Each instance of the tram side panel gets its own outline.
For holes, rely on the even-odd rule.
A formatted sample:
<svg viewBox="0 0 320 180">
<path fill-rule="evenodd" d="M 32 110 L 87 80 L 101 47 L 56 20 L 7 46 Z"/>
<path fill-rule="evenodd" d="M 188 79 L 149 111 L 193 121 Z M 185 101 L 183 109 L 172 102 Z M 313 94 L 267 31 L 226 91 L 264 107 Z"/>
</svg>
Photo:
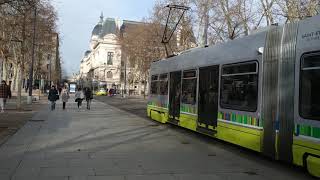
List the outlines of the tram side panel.
<svg viewBox="0 0 320 180">
<path fill-rule="evenodd" d="M 300 22 L 299 25 L 297 39 L 297 46 L 295 70 L 295 99 L 294 126 L 293 145 L 292 149 L 293 153 L 293 163 L 301 166 L 305 166 L 312 175 L 320 177 L 320 92 L 320 20 L 320 16 L 316 16 Z"/>
<path fill-rule="evenodd" d="M 254 57 L 248 57 L 241 62 L 237 62 L 230 64 L 222 64 L 220 72 L 220 87 L 219 104 L 217 133 L 216 137 L 225 141 L 256 151 L 261 152 L 262 144 L 261 142 L 263 129 L 263 123 L 259 116 L 260 112 L 260 85 L 259 62 L 261 61 L 261 57 L 258 56 Z"/>
</svg>

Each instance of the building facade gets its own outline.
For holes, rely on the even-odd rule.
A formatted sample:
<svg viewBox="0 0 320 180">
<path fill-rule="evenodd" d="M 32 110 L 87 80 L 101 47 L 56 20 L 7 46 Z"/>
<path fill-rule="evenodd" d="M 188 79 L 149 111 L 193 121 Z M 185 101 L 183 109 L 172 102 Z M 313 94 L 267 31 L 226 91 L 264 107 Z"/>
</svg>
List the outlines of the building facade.
<svg viewBox="0 0 320 180">
<path fill-rule="evenodd" d="M 120 20 L 112 18 L 108 18 L 104 19 L 102 14 L 100 20 L 97 25 L 93 28 L 89 45 L 89 49 L 85 52 L 80 65 L 79 82 L 80 86 L 87 87 L 92 87 L 94 91 L 95 91 L 101 88 L 108 89 L 116 89 L 118 93 L 125 91 L 134 94 L 143 94 L 142 87 L 142 83 L 138 81 L 130 84 L 127 77 L 132 74 L 130 66 L 127 63 L 126 58 L 122 54 L 121 45 L 119 41 L 120 36 L 123 31 L 125 31 L 125 27 L 129 24 L 133 24 L 137 25 L 142 23 L 132 21 Z"/>
</svg>

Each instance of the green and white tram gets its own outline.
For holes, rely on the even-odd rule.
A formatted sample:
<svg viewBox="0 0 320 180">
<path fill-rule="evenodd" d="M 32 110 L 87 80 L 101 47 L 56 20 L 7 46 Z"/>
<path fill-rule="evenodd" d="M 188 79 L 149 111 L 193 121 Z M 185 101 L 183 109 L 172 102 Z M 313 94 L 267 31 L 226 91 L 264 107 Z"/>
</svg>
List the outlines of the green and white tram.
<svg viewBox="0 0 320 180">
<path fill-rule="evenodd" d="M 280 26 L 272 26 L 267 30 L 238 39 L 210 47 L 194 49 L 170 58 L 152 63 L 151 67 L 150 90 L 147 112 L 149 117 L 162 123 L 170 123 L 257 151 L 272 158 L 305 167 L 312 175 L 320 177 L 320 15 L 295 23 Z"/>
</svg>

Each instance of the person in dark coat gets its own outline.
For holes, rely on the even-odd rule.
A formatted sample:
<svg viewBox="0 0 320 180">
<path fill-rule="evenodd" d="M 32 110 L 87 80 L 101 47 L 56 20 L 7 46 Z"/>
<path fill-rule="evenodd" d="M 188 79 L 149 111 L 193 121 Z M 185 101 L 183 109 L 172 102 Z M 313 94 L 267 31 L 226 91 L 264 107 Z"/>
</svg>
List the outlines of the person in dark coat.
<svg viewBox="0 0 320 180">
<path fill-rule="evenodd" d="M 78 90 L 75 94 L 75 102 L 77 102 L 78 110 L 79 112 L 82 106 L 82 102 L 84 99 L 84 94 L 81 88 L 78 88 Z"/>
<path fill-rule="evenodd" d="M 91 102 L 93 98 L 93 95 L 91 89 L 87 87 L 85 90 L 85 96 L 87 103 L 87 109 L 90 110 L 91 106 Z"/>
<path fill-rule="evenodd" d="M 56 99 L 57 101 L 59 98 L 58 92 L 55 87 L 56 86 L 52 86 L 49 92 L 48 99 L 51 103 L 50 102 L 51 106 L 51 109 L 52 111 L 55 110 Z"/>
<path fill-rule="evenodd" d="M 1 83 L 0 88 L 0 103 L 1 111 L 3 114 L 6 103 L 6 99 L 12 97 L 8 94 L 11 94 L 10 87 L 5 83 L 7 82 L 3 80 Z"/>
</svg>

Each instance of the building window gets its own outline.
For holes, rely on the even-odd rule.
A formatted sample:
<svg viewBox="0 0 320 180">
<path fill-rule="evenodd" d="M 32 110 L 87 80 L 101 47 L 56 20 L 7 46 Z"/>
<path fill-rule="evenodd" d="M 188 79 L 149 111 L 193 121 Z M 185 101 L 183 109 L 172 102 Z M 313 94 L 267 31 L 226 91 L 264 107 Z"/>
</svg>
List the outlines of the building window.
<svg viewBox="0 0 320 180">
<path fill-rule="evenodd" d="M 184 71 L 183 73 L 182 90 L 182 98 L 181 102 L 184 104 L 188 104 L 195 105 L 196 103 L 196 99 L 197 81 L 196 70 L 192 70 L 190 71 Z"/>
<path fill-rule="evenodd" d="M 114 53 L 112 52 L 108 52 L 107 55 L 107 65 L 113 65 L 113 59 Z"/>
<path fill-rule="evenodd" d="M 159 78 L 160 88 L 160 95 L 168 95 L 168 74 L 161 74 Z"/>
<path fill-rule="evenodd" d="M 107 74 L 107 78 L 113 78 L 113 75 L 111 71 L 108 71 Z"/>
<path fill-rule="evenodd" d="M 252 62 L 240 63 L 235 64 L 223 65 L 222 70 L 221 85 L 220 104 L 222 108 L 238 110 L 255 112 L 257 108 L 258 96 L 258 65 L 256 61 Z"/>
<path fill-rule="evenodd" d="M 151 80 L 151 94 L 155 95 L 159 94 L 158 91 L 159 87 L 158 89 L 159 86 L 158 75 L 152 75 Z"/>
<path fill-rule="evenodd" d="M 304 55 L 301 60 L 300 82 L 299 109 L 300 116 L 306 119 L 316 120 L 320 120 L 320 65 L 320 53 L 311 53 L 313 54 Z"/>
</svg>

